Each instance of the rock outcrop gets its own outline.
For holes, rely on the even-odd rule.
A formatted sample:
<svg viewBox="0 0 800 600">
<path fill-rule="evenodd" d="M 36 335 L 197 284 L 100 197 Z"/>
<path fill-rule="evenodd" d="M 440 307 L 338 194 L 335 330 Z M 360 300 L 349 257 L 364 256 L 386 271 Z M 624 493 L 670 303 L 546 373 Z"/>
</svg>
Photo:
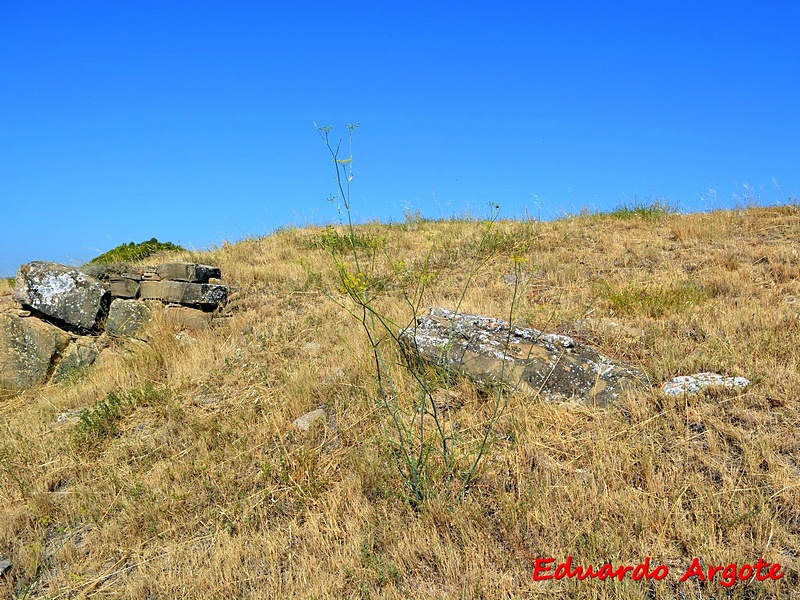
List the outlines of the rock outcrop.
<svg viewBox="0 0 800 600">
<path fill-rule="evenodd" d="M 0 388 L 15 390 L 27 389 L 41 384 L 47 381 L 52 373 L 52 365 L 60 356 L 70 343 L 70 335 L 53 325 L 35 318 L 17 316 L 16 309 L 8 309 L 0 313 Z"/>
<path fill-rule="evenodd" d="M 146 269 L 138 273 L 117 273 L 92 277 L 78 269 L 54 263 L 36 261 L 19 267 L 13 299 L 22 306 L 7 304 L 0 306 L 0 388 L 17 391 L 31 388 L 49 381 L 57 382 L 92 364 L 108 342 L 109 337 L 133 337 L 153 319 L 156 311 L 163 312 L 164 322 L 183 329 L 202 329 L 210 326 L 213 311 L 227 300 L 227 287 L 219 283 L 220 271 L 217 267 L 192 263 L 173 262 Z"/>
<path fill-rule="evenodd" d="M 46 316 L 78 329 L 86 331 L 96 329 L 99 320 L 107 314 L 110 298 L 109 292 L 100 281 L 74 268 L 43 261 L 37 261 L 21 266 L 18 270 L 13 298 L 22 305 L 33 309 Z"/>
<path fill-rule="evenodd" d="M 502 320 L 471 314 L 458 314 L 443 308 L 431 308 L 427 314 L 417 317 L 414 325 L 401 331 L 399 337 L 406 352 L 427 363 L 441 366 L 470 377 L 485 388 L 502 384 L 510 388 L 541 395 L 548 400 L 572 400 L 594 405 L 606 405 L 614 401 L 627 389 L 646 387 L 647 379 L 643 372 L 627 364 L 615 361 L 565 335 L 546 334 L 538 330 L 513 326 Z"/>
</svg>

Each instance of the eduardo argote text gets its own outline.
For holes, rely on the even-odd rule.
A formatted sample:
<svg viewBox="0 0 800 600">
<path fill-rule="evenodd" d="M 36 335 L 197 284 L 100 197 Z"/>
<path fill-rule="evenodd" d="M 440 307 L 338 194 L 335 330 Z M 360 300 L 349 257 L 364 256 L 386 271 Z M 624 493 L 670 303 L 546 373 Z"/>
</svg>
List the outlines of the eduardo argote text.
<svg viewBox="0 0 800 600">
<path fill-rule="evenodd" d="M 652 565 L 650 557 L 646 557 L 643 562 L 636 565 L 622 565 L 614 566 L 608 563 L 595 567 L 591 564 L 586 566 L 573 566 L 572 557 L 568 556 L 565 561 L 554 565 L 555 558 L 536 558 L 532 578 L 535 581 L 555 580 L 575 578 L 579 580 L 592 579 L 602 580 L 615 578 L 621 581 L 627 576 L 636 581 L 645 579 L 662 580 L 669 574 L 669 568 L 664 564 Z M 723 587 L 731 587 L 738 581 L 745 581 L 753 578 L 758 581 L 777 580 L 784 576 L 780 564 L 767 562 L 762 557 L 753 563 L 718 565 L 710 565 L 704 568 L 699 558 L 694 558 L 679 580 L 683 582 L 694 578 L 699 581 L 718 581 Z"/>
</svg>

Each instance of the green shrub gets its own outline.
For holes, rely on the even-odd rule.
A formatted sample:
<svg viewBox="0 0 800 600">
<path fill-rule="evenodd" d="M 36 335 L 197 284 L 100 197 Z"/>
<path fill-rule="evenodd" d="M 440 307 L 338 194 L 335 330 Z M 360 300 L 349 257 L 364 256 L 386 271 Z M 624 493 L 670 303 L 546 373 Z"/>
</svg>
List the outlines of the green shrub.
<svg viewBox="0 0 800 600">
<path fill-rule="evenodd" d="M 79 445 L 85 447 L 93 447 L 106 438 L 112 437 L 118 433 L 119 422 L 132 412 L 138 406 L 150 406 L 162 403 L 166 396 L 166 390 L 154 388 L 151 384 L 147 384 L 141 390 L 132 390 L 126 393 L 109 392 L 107 396 L 90 407 L 83 409 L 79 415 L 79 420 L 73 433 L 74 440 Z"/>
<path fill-rule="evenodd" d="M 185 251 L 185 249 L 170 242 L 160 242 L 155 238 L 136 244 L 132 242 L 118 246 L 114 249 L 110 250 L 91 260 L 88 264 L 108 264 L 142 260 L 156 253 L 164 251 Z"/>
</svg>

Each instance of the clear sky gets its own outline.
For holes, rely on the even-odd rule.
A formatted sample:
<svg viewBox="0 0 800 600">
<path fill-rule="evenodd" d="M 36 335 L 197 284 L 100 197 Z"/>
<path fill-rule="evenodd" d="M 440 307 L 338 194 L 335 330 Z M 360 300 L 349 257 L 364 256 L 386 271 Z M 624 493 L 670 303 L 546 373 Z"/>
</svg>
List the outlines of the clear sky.
<svg viewBox="0 0 800 600">
<path fill-rule="evenodd" d="M 269 232 L 282 225 L 337 222 L 336 204 L 325 201 L 335 190 L 331 160 L 311 123 L 334 126 L 333 137 L 346 135 L 345 122 L 359 122 L 354 149 L 353 210 L 358 219 L 402 220 L 405 209 L 430 217 L 488 214 L 488 202 L 500 204 L 502 217 L 530 215 L 547 219 L 586 209 L 606 210 L 625 202 L 661 198 L 688 212 L 741 205 L 753 198 L 766 205 L 797 196 L 800 179 L 800 6 L 798 0 L 627 2 L 439 2 L 233 2 L 177 1 L 53 2 L 3 2 L 0 29 L 0 275 L 12 275 L 23 261 L 48 260 L 78 265 L 119 244 L 153 238 L 199 249 Z"/>
</svg>

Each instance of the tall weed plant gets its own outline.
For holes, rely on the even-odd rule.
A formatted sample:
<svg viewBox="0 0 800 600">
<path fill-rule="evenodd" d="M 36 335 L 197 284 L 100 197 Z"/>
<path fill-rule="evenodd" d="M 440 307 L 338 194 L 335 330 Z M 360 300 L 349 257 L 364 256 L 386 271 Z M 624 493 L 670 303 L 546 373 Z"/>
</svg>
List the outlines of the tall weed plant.
<svg viewBox="0 0 800 600">
<path fill-rule="evenodd" d="M 346 156 L 341 139 L 335 142 L 331 138 L 332 127 L 319 127 L 314 124 L 331 157 L 334 168 L 337 193 L 328 199 L 338 205 L 346 233 L 337 235 L 328 227 L 321 237 L 319 245 L 329 253 L 338 274 L 338 295 L 328 295 L 358 322 L 368 342 L 379 405 L 386 419 L 386 433 L 405 494 L 412 505 L 418 506 L 437 489 L 460 499 L 469 491 L 492 439 L 493 428 L 507 406 L 509 389 L 497 386 L 490 415 L 483 425 L 482 432 L 470 439 L 459 434 L 453 415 L 445 399 L 450 395 L 455 375 L 449 366 L 435 369 L 423 363 L 399 336 L 403 328 L 414 328 L 426 293 L 438 274 L 432 262 L 433 242 L 422 264 L 408 265 L 399 257 L 381 256 L 382 245 L 365 243 L 365 236 L 357 232 L 352 219 L 351 186 L 353 179 L 353 136 L 359 124 L 348 124 Z M 478 270 L 498 251 L 495 226 L 500 207 L 492 203 L 490 216 L 483 220 L 484 228 L 454 312 L 458 314 L 464 298 Z M 400 290 L 407 316 L 401 324 L 380 306 L 380 298 L 389 286 Z M 515 284 L 509 316 L 511 322 L 521 290 L 522 259 L 514 256 Z M 450 365 L 450 343 L 446 345 L 443 365 Z M 510 340 L 510 330 L 503 350 L 507 351 Z M 452 340 L 455 318 L 450 334 Z"/>
</svg>

